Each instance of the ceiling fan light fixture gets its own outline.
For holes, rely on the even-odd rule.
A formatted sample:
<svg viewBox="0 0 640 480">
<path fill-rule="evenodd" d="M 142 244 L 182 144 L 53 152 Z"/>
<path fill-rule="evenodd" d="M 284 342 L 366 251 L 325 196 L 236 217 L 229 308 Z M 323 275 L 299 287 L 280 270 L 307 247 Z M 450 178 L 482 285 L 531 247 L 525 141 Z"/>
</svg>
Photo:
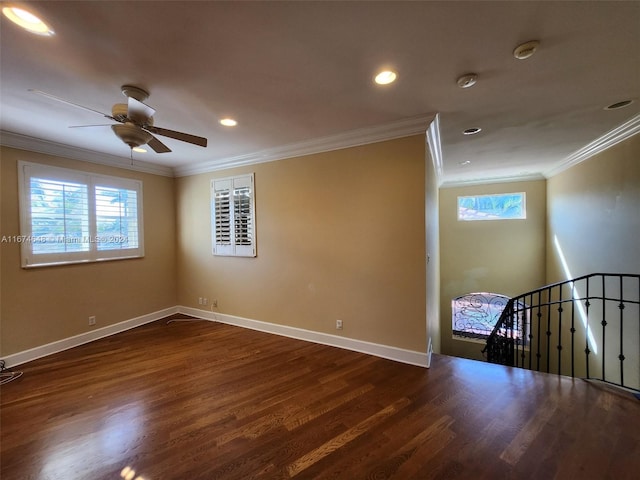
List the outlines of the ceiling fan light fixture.
<svg viewBox="0 0 640 480">
<path fill-rule="evenodd" d="M 3 7 L 2 12 L 8 19 L 22 28 L 32 33 L 43 36 L 52 36 L 54 32 L 44 21 L 32 13 L 21 8 L 13 7 Z"/>
<path fill-rule="evenodd" d="M 125 124 L 112 125 L 111 127 L 115 134 L 126 144 L 131 148 L 139 147 L 147 143 L 152 140 L 153 136 L 141 128 L 131 123 L 123 123 Z"/>
<path fill-rule="evenodd" d="M 147 153 L 147 150 L 141 147 L 134 147 L 131 149 L 135 152 L 140 153 Z"/>
<path fill-rule="evenodd" d="M 385 70 L 378 73 L 374 78 L 375 83 L 382 85 L 387 85 L 393 83 L 397 78 L 397 73 L 391 70 Z"/>
<path fill-rule="evenodd" d="M 540 42 L 536 40 L 532 40 L 524 43 L 518 46 L 514 49 L 513 54 L 516 59 L 522 60 L 527 59 L 534 55 L 540 43 Z"/>
</svg>

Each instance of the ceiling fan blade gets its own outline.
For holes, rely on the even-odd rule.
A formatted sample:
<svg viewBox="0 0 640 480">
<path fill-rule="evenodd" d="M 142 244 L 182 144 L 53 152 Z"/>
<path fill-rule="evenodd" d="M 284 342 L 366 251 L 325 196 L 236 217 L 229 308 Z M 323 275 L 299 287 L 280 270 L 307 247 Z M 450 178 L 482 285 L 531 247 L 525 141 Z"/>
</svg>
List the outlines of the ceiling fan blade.
<svg viewBox="0 0 640 480">
<path fill-rule="evenodd" d="M 184 133 L 171 130 L 159 127 L 153 126 L 145 126 L 144 128 L 150 132 L 155 134 L 164 136 L 185 142 L 197 145 L 203 147 L 207 147 L 207 140 L 206 138 Z"/>
<path fill-rule="evenodd" d="M 128 97 L 128 117 L 133 119 L 137 118 L 145 120 L 153 116 L 157 112 L 153 108 L 143 103 L 132 97 Z"/>
<path fill-rule="evenodd" d="M 110 115 L 104 113 L 69 101 L 48 93 L 39 90 L 33 89 L 29 89 L 30 92 L 37 94 L 56 101 L 72 106 L 95 113 L 96 113 L 105 117 L 112 120 L 118 121 Z"/>
<path fill-rule="evenodd" d="M 112 125 L 110 124 L 94 124 L 92 125 L 75 125 L 67 127 L 69 128 L 79 128 L 98 127 L 109 127 Z"/>
<path fill-rule="evenodd" d="M 167 153 L 172 151 L 165 145 L 155 137 L 151 137 L 153 138 L 146 144 L 150 147 L 157 153 Z"/>
</svg>

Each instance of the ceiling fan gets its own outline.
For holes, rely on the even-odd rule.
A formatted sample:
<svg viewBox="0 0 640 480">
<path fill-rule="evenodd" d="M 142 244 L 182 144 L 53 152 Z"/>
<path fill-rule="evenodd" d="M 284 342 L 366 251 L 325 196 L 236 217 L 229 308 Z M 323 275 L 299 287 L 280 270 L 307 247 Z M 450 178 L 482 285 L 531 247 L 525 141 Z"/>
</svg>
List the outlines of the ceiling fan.
<svg viewBox="0 0 640 480">
<path fill-rule="evenodd" d="M 156 111 L 151 107 L 142 102 L 150 96 L 147 91 L 139 87 L 131 85 L 123 85 L 121 89 L 122 93 L 128 99 L 127 103 L 117 103 L 113 105 L 111 115 L 71 102 L 40 90 L 30 89 L 33 93 L 76 107 L 95 113 L 119 123 L 104 125 L 89 125 L 73 126 L 69 128 L 77 128 L 103 126 L 110 126 L 115 134 L 119 138 L 132 149 L 146 144 L 157 153 L 166 153 L 172 151 L 153 135 L 158 135 L 167 137 L 203 147 L 207 147 L 207 139 L 202 137 L 154 126 L 153 116 Z"/>
</svg>

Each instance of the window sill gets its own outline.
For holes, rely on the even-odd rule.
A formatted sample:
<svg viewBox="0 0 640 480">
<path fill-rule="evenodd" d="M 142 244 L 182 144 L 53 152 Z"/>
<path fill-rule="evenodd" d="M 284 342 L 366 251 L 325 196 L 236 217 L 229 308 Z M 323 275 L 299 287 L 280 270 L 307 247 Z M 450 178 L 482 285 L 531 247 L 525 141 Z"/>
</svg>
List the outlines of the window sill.
<svg viewBox="0 0 640 480">
<path fill-rule="evenodd" d="M 485 345 L 488 337 L 486 338 L 476 338 L 458 335 L 453 334 L 452 337 L 453 340 L 461 341 L 471 343 L 480 344 Z"/>
<path fill-rule="evenodd" d="M 46 267 L 54 267 L 59 266 L 72 265 L 96 263 L 100 263 L 110 261 L 130 260 L 144 258 L 144 254 L 140 255 L 136 254 L 136 255 L 109 257 L 90 259 L 67 260 L 35 263 L 22 265 L 22 269 L 32 269 Z"/>
</svg>

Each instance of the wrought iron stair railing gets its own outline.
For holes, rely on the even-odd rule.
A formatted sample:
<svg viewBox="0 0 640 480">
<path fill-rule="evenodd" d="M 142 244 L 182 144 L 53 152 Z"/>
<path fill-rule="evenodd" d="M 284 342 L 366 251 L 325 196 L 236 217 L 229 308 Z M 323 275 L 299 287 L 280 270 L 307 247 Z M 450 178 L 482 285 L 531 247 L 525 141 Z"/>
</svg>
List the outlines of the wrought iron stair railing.
<svg viewBox="0 0 640 480">
<path fill-rule="evenodd" d="M 507 303 L 482 352 L 489 362 L 499 364 L 576 377 L 599 380 L 633 390 L 640 391 L 640 275 L 595 273 L 543 287 L 512 298 Z"/>
</svg>

